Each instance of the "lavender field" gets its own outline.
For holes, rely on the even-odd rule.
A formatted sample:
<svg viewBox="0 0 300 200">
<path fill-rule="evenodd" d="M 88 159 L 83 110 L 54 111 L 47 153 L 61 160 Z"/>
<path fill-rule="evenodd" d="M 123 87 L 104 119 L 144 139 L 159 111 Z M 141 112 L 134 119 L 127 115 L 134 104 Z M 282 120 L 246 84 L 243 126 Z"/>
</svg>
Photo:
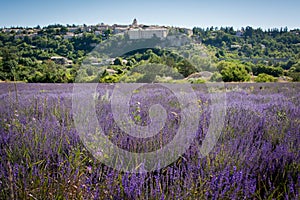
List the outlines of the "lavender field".
<svg viewBox="0 0 300 200">
<path fill-rule="evenodd" d="M 72 105 L 73 84 L 19 84 L 0 83 L 0 199 L 299 199 L 300 181 L 300 83 L 226 84 L 222 92 L 226 93 L 226 114 L 221 134 L 215 146 L 207 156 L 201 157 L 197 149 L 201 144 L 207 132 L 210 120 L 211 104 L 209 93 L 204 84 L 192 86 L 196 93 L 200 116 L 199 125 L 193 142 L 189 149 L 174 162 L 167 166 L 155 171 L 142 173 L 132 173 L 119 171 L 98 161 L 85 147 L 74 124 Z M 145 139 L 136 139 L 123 133 L 118 127 L 111 114 L 110 97 L 114 84 L 99 84 L 95 93 L 96 111 L 100 125 L 109 139 L 121 148 L 133 152 L 155 151 L 170 142 L 180 125 L 180 111 L 177 100 L 170 91 L 149 84 L 133 95 L 130 106 L 131 117 L 137 124 L 144 125 L 149 123 L 149 105 L 159 102 L 167 111 L 167 123 L 158 135 Z"/>
</svg>

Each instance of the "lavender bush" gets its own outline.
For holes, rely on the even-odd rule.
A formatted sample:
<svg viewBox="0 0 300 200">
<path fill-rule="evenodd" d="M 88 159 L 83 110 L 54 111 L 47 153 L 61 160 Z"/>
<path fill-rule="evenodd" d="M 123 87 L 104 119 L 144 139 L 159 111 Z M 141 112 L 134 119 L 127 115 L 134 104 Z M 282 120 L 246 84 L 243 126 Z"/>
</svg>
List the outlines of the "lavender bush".
<svg viewBox="0 0 300 200">
<path fill-rule="evenodd" d="M 283 83 L 257 84 L 228 84 L 224 90 L 219 92 L 226 92 L 227 110 L 224 127 L 217 144 L 208 156 L 200 157 L 197 150 L 206 135 L 210 118 L 210 103 L 207 90 L 204 85 L 197 85 L 193 88 L 197 94 L 201 117 L 197 134 L 190 148 L 173 163 L 168 166 L 156 171 L 145 173 L 127 173 L 118 171 L 99 162 L 93 156 L 84 146 L 75 128 L 72 114 L 72 84 L 19 84 L 15 85 L 1 83 L 0 88 L 0 132 L 0 199 L 299 199 L 300 177 L 300 156 L 299 152 L 300 140 L 300 84 Z M 180 123 L 180 111 L 177 100 L 170 91 L 166 91 L 162 88 L 149 85 L 132 96 L 130 111 L 131 116 L 135 123 L 143 125 L 149 123 L 148 108 L 153 104 L 158 102 L 166 108 L 168 117 L 167 123 L 160 133 L 152 138 L 138 140 L 125 134 L 117 127 L 111 114 L 110 97 L 114 85 L 99 84 L 95 94 L 96 108 L 99 124 L 113 143 L 126 150 L 134 152 L 152 151 L 161 147 L 169 142 L 174 135 Z"/>
</svg>

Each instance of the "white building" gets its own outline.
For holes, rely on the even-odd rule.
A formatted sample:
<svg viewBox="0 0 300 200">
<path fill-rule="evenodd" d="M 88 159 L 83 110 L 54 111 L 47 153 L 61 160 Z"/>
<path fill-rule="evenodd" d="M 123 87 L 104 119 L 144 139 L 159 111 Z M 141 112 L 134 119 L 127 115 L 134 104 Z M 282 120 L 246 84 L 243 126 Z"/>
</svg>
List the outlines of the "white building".
<svg viewBox="0 0 300 200">
<path fill-rule="evenodd" d="M 117 34 L 125 32 L 128 30 L 128 27 L 116 27 L 113 31 L 114 34 Z"/>
<path fill-rule="evenodd" d="M 67 58 L 60 56 L 54 56 L 50 58 L 52 59 L 51 60 L 57 64 L 64 65 L 72 65 L 73 63 L 72 61 L 67 59 Z"/>
<path fill-rule="evenodd" d="M 130 29 L 128 32 L 129 38 L 132 39 L 149 39 L 155 36 L 162 39 L 162 38 L 166 38 L 168 33 L 168 30 L 164 28 L 153 28 L 143 29 L 139 28 L 137 29 Z"/>
<path fill-rule="evenodd" d="M 76 35 L 72 32 L 68 32 L 63 36 L 65 40 L 66 39 L 70 39 L 74 37 Z"/>
</svg>

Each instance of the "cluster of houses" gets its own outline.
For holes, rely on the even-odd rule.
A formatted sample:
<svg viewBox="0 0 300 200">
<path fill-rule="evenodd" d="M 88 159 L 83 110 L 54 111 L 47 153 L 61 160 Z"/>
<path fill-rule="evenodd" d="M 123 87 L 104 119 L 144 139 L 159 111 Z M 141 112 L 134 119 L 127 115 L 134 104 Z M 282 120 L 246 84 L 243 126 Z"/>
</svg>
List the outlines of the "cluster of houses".
<svg viewBox="0 0 300 200">
<path fill-rule="evenodd" d="M 78 26 L 72 25 L 73 26 L 67 25 L 62 35 L 59 31 L 61 28 L 60 26 L 54 27 L 54 30 L 58 30 L 58 34 L 57 37 L 62 37 L 65 39 L 70 39 L 74 37 L 82 37 L 84 32 L 88 32 L 93 33 L 98 36 L 99 35 L 106 36 L 108 29 L 110 33 L 115 34 L 125 33 L 128 34 L 130 39 L 148 39 L 154 36 L 161 38 L 166 38 L 171 27 L 152 25 L 148 26 L 148 25 L 139 24 L 135 18 L 132 24 L 128 25 L 121 25 L 117 24 L 109 25 L 103 23 L 95 25 L 76 25 Z M 40 35 L 45 34 L 43 33 L 47 28 L 42 28 L 39 26 L 32 28 L 21 28 L 17 27 L 13 28 L 0 28 L 0 32 L 3 32 L 12 35 L 16 38 L 24 39 L 26 37 L 33 38 Z M 180 28 L 176 27 L 179 31 L 188 35 L 192 35 L 193 33 L 191 29 L 184 28 Z M 239 29 L 236 33 L 236 37 L 243 37 L 244 31 Z M 299 30 L 291 30 L 291 32 L 297 35 L 299 34 Z M 212 36 L 217 33 L 212 32 Z"/>
<path fill-rule="evenodd" d="M 123 33 L 128 35 L 130 39 L 147 39 L 151 38 L 155 36 L 161 38 L 167 37 L 169 28 L 170 27 L 153 25 L 149 26 L 141 24 L 138 24 L 136 19 L 134 19 L 132 24 L 128 25 L 120 25 L 116 24 L 112 25 L 108 25 L 103 23 L 95 25 L 89 25 L 91 26 L 84 25 L 74 26 L 76 25 L 66 27 L 66 31 L 62 34 L 57 35 L 66 39 L 70 39 L 74 37 L 81 37 L 84 32 L 89 32 L 98 35 L 106 36 L 107 31 L 110 30 L 112 34 L 118 34 Z M 37 36 L 42 35 L 44 30 L 40 26 L 33 28 L 4 28 L 0 29 L 1 32 L 7 33 L 12 35 L 16 38 L 24 39 L 26 37 L 33 38 Z M 192 35 L 192 30 L 184 28 L 179 29 L 188 35 Z M 59 31 L 62 27 L 55 27 L 54 29 Z"/>
<path fill-rule="evenodd" d="M 30 38 L 34 38 L 34 37 L 38 36 L 38 32 L 42 29 L 34 28 L 3 28 L 1 31 L 1 32 L 6 33 L 11 35 L 15 35 L 13 36 L 17 39 L 18 38 L 24 39 L 23 38 L 26 36 Z"/>
</svg>

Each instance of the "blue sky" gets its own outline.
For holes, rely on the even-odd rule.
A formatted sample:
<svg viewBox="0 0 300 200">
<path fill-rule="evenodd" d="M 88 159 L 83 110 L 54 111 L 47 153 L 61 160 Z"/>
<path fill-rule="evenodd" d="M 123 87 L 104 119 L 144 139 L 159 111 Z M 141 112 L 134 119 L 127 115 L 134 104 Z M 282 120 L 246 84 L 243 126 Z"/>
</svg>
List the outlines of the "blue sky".
<svg viewBox="0 0 300 200">
<path fill-rule="evenodd" d="M 300 19 L 299 14 L 300 4 L 300 0 L 205 0 L 125 0 L 50 0 L 7 0 L 0 3 L 0 27 L 6 27 L 17 26 L 30 27 L 38 25 L 42 26 L 46 26 L 50 24 L 97 24 L 103 22 L 107 24 L 130 24 L 135 17 L 140 24 L 178 26 L 191 28 L 195 27 L 228 26 L 239 28 L 247 26 L 260 27 L 264 29 L 271 28 L 278 28 L 287 26 L 289 29 L 300 28 Z"/>
</svg>

